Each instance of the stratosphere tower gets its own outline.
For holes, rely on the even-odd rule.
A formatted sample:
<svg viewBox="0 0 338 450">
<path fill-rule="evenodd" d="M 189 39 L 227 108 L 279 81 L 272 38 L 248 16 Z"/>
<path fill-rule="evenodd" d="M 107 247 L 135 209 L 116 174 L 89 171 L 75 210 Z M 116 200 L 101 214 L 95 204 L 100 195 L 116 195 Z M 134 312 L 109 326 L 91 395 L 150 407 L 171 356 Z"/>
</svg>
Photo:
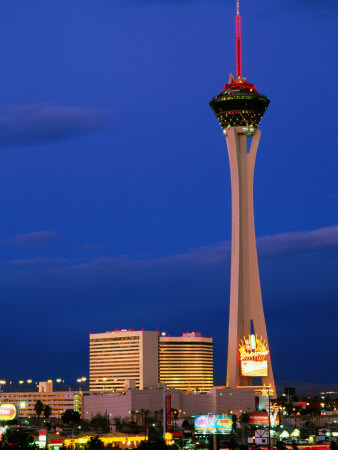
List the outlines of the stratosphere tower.
<svg viewBox="0 0 338 450">
<path fill-rule="evenodd" d="M 255 234 L 253 196 L 253 185 L 255 161 L 261 133 L 257 128 L 270 102 L 267 97 L 259 93 L 255 87 L 242 76 L 241 57 L 241 19 L 239 9 L 239 0 L 237 0 L 236 29 L 236 63 L 237 69 L 236 78 L 230 73 L 229 81 L 224 87 L 223 91 L 210 101 L 210 105 L 222 128 L 226 139 L 229 158 L 231 181 L 232 211 L 230 302 L 227 371 L 227 388 L 253 387 L 257 393 L 267 393 L 275 397 L 275 387 L 262 300 Z M 250 147 L 248 137 L 252 138 Z"/>
</svg>

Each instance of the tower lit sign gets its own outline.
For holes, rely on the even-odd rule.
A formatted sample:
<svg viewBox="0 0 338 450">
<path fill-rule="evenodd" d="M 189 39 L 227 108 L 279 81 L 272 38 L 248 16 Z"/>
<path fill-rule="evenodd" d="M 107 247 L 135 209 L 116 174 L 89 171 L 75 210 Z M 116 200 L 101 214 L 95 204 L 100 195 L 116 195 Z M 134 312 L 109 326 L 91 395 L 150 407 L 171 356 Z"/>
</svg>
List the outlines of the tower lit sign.
<svg viewBox="0 0 338 450">
<path fill-rule="evenodd" d="M 258 338 L 256 335 L 252 334 L 247 338 L 243 338 L 240 343 L 239 348 L 239 352 L 241 364 L 241 375 L 246 376 L 255 377 L 268 376 L 268 363 L 267 359 L 269 352 L 266 342 L 263 338 Z"/>
</svg>

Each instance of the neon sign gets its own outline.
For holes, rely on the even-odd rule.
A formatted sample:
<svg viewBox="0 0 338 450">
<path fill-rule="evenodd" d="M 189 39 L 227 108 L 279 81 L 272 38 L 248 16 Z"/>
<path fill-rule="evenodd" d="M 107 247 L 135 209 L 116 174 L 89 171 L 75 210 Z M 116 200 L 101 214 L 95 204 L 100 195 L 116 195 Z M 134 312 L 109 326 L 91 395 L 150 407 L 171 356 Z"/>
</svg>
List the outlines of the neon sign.
<svg viewBox="0 0 338 450">
<path fill-rule="evenodd" d="M 260 339 L 255 335 L 251 334 L 248 339 L 244 338 L 241 340 L 239 348 L 240 358 L 242 360 L 255 360 L 260 361 L 265 360 L 269 352 L 267 345 L 262 337 Z"/>
<path fill-rule="evenodd" d="M 18 411 L 15 405 L 13 404 L 1 404 L 0 407 L 0 421 L 9 421 L 15 419 L 18 413 Z"/>
<path fill-rule="evenodd" d="M 268 376 L 268 363 L 267 358 L 269 351 L 267 345 L 265 341 L 262 337 L 260 338 L 253 334 L 252 334 L 247 338 L 243 338 L 240 343 L 239 347 L 239 351 L 241 363 L 241 375 L 254 377 L 261 376 Z"/>
</svg>

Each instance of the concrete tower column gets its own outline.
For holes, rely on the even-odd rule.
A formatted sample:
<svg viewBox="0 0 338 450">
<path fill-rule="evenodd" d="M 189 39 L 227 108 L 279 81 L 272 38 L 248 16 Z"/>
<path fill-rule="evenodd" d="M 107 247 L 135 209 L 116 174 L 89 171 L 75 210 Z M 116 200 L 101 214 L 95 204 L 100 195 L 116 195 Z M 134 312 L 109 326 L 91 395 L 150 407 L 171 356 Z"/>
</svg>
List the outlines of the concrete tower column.
<svg viewBox="0 0 338 450">
<path fill-rule="evenodd" d="M 231 177 L 232 205 L 231 273 L 230 292 L 230 306 L 228 352 L 227 373 L 227 386 L 233 388 L 252 385 L 252 377 L 241 376 L 241 370 L 239 348 L 240 342 L 244 337 L 248 338 L 253 332 L 258 338 L 262 338 L 268 343 L 262 300 L 257 254 L 254 219 L 253 194 L 253 185 L 255 161 L 261 133 L 257 128 L 253 133 L 251 145 L 248 149 L 247 136 L 248 128 L 239 126 L 224 129 L 229 157 Z M 268 376 L 262 377 L 262 382 L 267 386 L 271 386 L 271 392 L 276 394 L 270 356 L 270 351 L 267 358 L 268 364 Z"/>
</svg>

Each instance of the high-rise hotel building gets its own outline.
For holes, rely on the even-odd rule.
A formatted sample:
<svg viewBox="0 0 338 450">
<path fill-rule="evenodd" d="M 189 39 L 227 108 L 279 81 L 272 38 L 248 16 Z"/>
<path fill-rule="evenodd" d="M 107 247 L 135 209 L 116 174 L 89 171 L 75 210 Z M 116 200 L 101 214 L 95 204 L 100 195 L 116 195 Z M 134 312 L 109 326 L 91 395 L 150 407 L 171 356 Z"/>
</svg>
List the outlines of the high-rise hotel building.
<svg viewBox="0 0 338 450">
<path fill-rule="evenodd" d="M 117 330 L 110 332 L 90 334 L 90 372 L 89 383 L 90 391 L 101 391 L 124 390 L 128 387 L 135 387 L 141 389 L 155 387 L 159 382 L 167 384 L 168 388 L 174 388 L 184 390 L 198 390 L 207 393 L 213 386 L 213 349 L 212 338 L 202 337 L 200 333 L 185 333 L 180 337 L 173 337 L 164 335 L 160 337 L 158 331 L 146 331 Z"/>
<path fill-rule="evenodd" d="M 159 331 L 146 331 L 116 330 L 110 332 L 90 334 L 90 352 L 89 385 L 90 391 L 119 390 L 124 390 L 129 380 L 134 380 L 134 387 L 141 389 L 155 386 L 158 381 L 158 343 Z"/>
<path fill-rule="evenodd" d="M 159 381 L 166 383 L 169 388 L 174 388 L 182 390 L 198 390 L 204 392 L 210 391 L 213 386 L 213 347 L 212 338 L 202 337 L 201 333 L 194 332 L 190 333 L 183 333 L 182 337 L 161 336 L 159 340 Z"/>
</svg>

